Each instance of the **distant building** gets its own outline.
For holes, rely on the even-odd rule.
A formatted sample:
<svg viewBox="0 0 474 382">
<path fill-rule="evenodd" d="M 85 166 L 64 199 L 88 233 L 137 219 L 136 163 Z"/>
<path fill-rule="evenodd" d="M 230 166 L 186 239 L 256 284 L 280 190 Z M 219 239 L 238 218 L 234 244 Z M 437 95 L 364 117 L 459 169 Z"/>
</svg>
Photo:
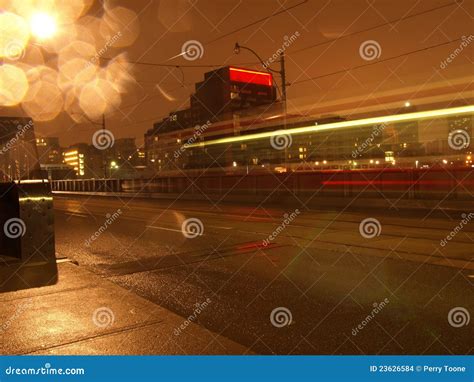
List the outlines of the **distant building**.
<svg viewBox="0 0 474 382">
<path fill-rule="evenodd" d="M 38 177 L 42 177 L 38 160 L 38 156 L 35 141 L 34 124 L 32 119 L 27 117 L 0 117 L 0 181 L 8 181 L 20 179 L 33 179 Z"/>
<path fill-rule="evenodd" d="M 136 171 L 135 167 L 138 163 L 137 146 L 136 148 L 135 138 L 119 138 L 114 141 L 114 145 L 109 149 L 107 151 L 107 162 L 109 169 L 109 176 L 113 178 L 128 178 L 133 177 Z"/>
<path fill-rule="evenodd" d="M 144 147 L 137 149 L 136 154 L 136 167 L 142 167 L 146 166 L 146 152 Z"/>
<path fill-rule="evenodd" d="M 41 164 L 62 164 L 62 151 L 59 142 L 59 138 L 55 137 L 36 137 L 36 144 L 39 156 L 39 160 Z"/>
<path fill-rule="evenodd" d="M 137 148 L 135 142 L 135 138 L 119 138 L 114 140 L 114 144 L 108 151 L 108 156 L 114 160 L 122 164 L 131 163 L 134 159 L 136 152 Z"/>
<path fill-rule="evenodd" d="M 71 177 L 75 177 L 87 179 L 97 178 L 132 178 L 137 176 L 137 172 L 143 171 L 145 164 L 145 154 L 143 149 L 137 149 L 135 142 L 135 138 L 117 138 L 109 149 L 100 150 L 93 145 L 82 143 L 75 144 L 63 150 L 63 163 L 67 165 L 72 170 Z"/>
<path fill-rule="evenodd" d="M 63 157 L 64 163 L 71 167 L 76 177 L 81 178 L 104 178 L 104 159 L 106 158 L 104 153 L 93 146 L 84 143 L 80 143 L 71 146 L 68 148 L 63 150 Z"/>
</svg>

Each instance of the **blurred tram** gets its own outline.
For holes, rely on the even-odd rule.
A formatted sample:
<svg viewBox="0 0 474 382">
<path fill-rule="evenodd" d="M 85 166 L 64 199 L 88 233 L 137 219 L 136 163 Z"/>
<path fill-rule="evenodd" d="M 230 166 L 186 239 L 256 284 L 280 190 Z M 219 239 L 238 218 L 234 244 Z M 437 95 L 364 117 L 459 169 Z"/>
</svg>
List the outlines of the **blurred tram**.
<svg viewBox="0 0 474 382">
<path fill-rule="evenodd" d="M 190 128 L 160 132 L 146 136 L 147 156 L 148 165 L 158 171 L 209 170 L 238 170 L 261 167 L 279 172 L 296 171 L 357 170 L 392 168 L 414 168 L 473 167 L 471 142 L 474 132 L 472 106 L 421 112 L 406 109 L 405 114 L 413 113 L 413 118 L 397 119 L 398 113 L 392 119 L 374 118 L 374 123 L 366 123 L 366 119 L 350 120 L 336 115 L 317 118 L 291 115 L 256 113 L 257 117 L 244 117 L 237 115 L 225 121 L 208 121 Z M 417 118 L 419 113 L 424 118 Z M 297 135 L 291 132 L 298 130 Z"/>
</svg>

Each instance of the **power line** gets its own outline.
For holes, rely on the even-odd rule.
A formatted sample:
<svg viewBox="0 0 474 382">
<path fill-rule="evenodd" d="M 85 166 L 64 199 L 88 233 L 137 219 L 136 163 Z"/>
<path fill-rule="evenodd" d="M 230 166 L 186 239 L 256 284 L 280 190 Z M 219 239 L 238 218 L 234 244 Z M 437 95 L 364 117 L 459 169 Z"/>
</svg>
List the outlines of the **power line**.
<svg viewBox="0 0 474 382">
<path fill-rule="evenodd" d="M 245 25 L 209 41 L 204 45 L 210 44 L 221 39 L 257 24 L 276 16 L 283 13 L 287 12 L 308 2 L 308 0 L 303 0 L 301 2 L 285 8 L 271 14 L 271 15 L 264 17 L 249 24 Z M 154 66 L 161 67 L 189 68 L 217 68 L 222 66 L 222 64 L 182 64 L 184 65 L 169 64 L 165 62 L 160 63 L 146 62 L 136 60 L 138 61 L 126 61 L 129 63 L 136 65 Z M 251 62 L 247 63 L 242 63 L 237 65 L 256 65 L 261 63 L 255 62 Z M 104 60 L 109 61 L 113 60 L 113 58 L 107 57 L 99 57 Z"/>
<path fill-rule="evenodd" d="M 424 51 L 453 43 L 461 40 L 461 37 L 442 43 L 423 48 L 405 53 L 395 56 L 369 63 L 357 66 L 347 69 L 345 69 L 325 74 L 318 76 L 296 81 L 290 84 L 291 85 L 302 83 L 313 80 L 331 76 L 338 74 L 344 73 L 361 68 L 370 66 L 378 64 L 403 57 Z"/>
<path fill-rule="evenodd" d="M 297 81 L 290 84 L 291 86 L 302 83 L 331 76 L 370 66 L 396 59 L 414 54 L 436 48 L 441 46 L 448 45 L 461 40 L 461 37 L 445 42 L 405 53 L 395 56 L 369 63 L 357 66 L 347 69 L 337 71 L 310 78 Z M 134 122 L 134 123 L 122 127 L 128 127 L 151 121 L 156 120 L 164 117 L 161 115 Z"/>
<path fill-rule="evenodd" d="M 124 109 L 132 107 L 148 101 L 163 95 L 161 94 L 153 94 L 155 95 L 150 95 L 139 101 L 134 103 L 123 106 L 120 106 L 120 109 Z M 186 85 L 185 85 L 174 88 L 171 90 L 169 91 L 173 91 L 179 89 L 180 89 L 191 86 L 194 86 L 194 84 L 188 84 Z M 155 83 L 155 85 L 157 84 L 159 83 Z"/>
<path fill-rule="evenodd" d="M 324 41 L 302 48 L 293 51 L 286 55 L 290 56 L 316 47 L 317 47 L 341 40 L 352 36 L 360 34 L 383 27 L 389 25 L 412 18 L 420 16 L 455 5 L 460 1 L 457 0 L 456 1 L 423 11 L 395 19 L 375 26 L 352 32 L 336 38 Z M 222 64 L 183 64 L 179 65 L 175 64 L 170 64 L 165 62 L 157 63 L 141 61 L 137 60 L 138 61 L 126 61 L 131 64 L 138 65 L 173 68 L 217 68 L 222 66 Z M 247 25 L 228 33 L 208 42 L 207 44 L 212 43 L 228 35 L 232 34 L 277 15 L 288 11 L 307 2 L 307 0 L 304 1 L 292 6 L 281 10 Z M 256 65 L 261 64 L 258 62 L 237 63 L 237 65 Z M 103 56 L 101 59 L 109 61 L 113 60 L 113 58 Z"/>
<path fill-rule="evenodd" d="M 127 60 L 127 63 L 138 65 L 152 66 L 161 67 L 184 68 L 209 68 L 220 67 L 223 65 L 221 64 L 186 64 L 182 65 L 161 63 L 156 63 L 140 61 L 135 61 Z M 107 61 L 111 61 L 114 59 L 113 58 L 102 56 L 104 57 L 99 57 L 102 59 Z"/>
<path fill-rule="evenodd" d="M 342 39 L 373 30 L 389 25 L 393 24 L 412 18 L 420 16 L 442 9 L 452 6 L 457 4 L 457 1 L 449 3 L 440 6 L 416 13 L 398 18 L 375 26 L 360 30 L 349 33 L 342 36 L 331 39 L 324 41 L 305 47 L 290 52 L 290 56 L 310 49 L 328 44 L 334 42 L 338 41 Z"/>
<path fill-rule="evenodd" d="M 458 3 L 458 0 L 450 3 L 402 17 L 371 27 L 344 35 L 333 39 L 318 43 L 302 48 L 291 53 L 294 54 L 333 42 L 349 37 L 389 25 L 412 18 L 420 16 L 452 6 Z M 459 38 L 453 40 L 402 54 L 373 62 L 337 71 L 306 79 L 300 80 L 290 84 L 295 85 L 306 82 L 327 77 L 378 64 L 431 49 L 436 48 L 440 46 L 447 45 L 460 40 Z M 307 2 L 306 0 L 299 3 L 281 10 L 261 19 L 237 29 L 208 42 L 208 44 L 259 23 L 277 15 L 288 11 Z M 138 61 L 129 61 L 130 63 L 135 64 L 163 67 L 173 67 L 177 68 L 184 67 L 194 67 L 198 68 L 221 67 L 222 64 L 216 65 L 212 64 L 204 65 L 195 64 L 181 65 L 175 65 L 163 63 L 154 63 Z M 147 97 L 143 100 L 130 105 L 123 106 L 122 109 L 134 106 L 147 101 L 159 95 L 155 95 Z M 126 126 L 131 126 L 160 118 L 161 117 L 151 117 Z M 252 65 L 258 63 L 243 63 L 239 65 Z M 102 57 L 107 60 L 111 60 L 110 58 Z"/>
<path fill-rule="evenodd" d="M 241 31 L 255 25 L 267 20 L 280 14 L 288 12 L 290 10 L 300 6 L 308 2 L 308 0 L 304 0 L 300 2 L 289 7 L 284 8 L 276 12 L 275 12 L 268 16 L 262 18 L 244 26 L 238 28 L 232 31 L 227 33 L 207 42 L 207 44 L 210 44 L 214 42 L 229 36 L 233 34 Z"/>
<path fill-rule="evenodd" d="M 174 81 L 167 81 L 163 82 L 158 80 L 152 81 L 138 80 L 136 79 L 133 81 L 141 84 L 160 85 L 177 85 L 175 84 L 180 82 L 178 80 Z M 194 83 L 183 82 L 182 84 L 181 82 L 181 87 L 184 87 L 194 85 Z"/>
</svg>

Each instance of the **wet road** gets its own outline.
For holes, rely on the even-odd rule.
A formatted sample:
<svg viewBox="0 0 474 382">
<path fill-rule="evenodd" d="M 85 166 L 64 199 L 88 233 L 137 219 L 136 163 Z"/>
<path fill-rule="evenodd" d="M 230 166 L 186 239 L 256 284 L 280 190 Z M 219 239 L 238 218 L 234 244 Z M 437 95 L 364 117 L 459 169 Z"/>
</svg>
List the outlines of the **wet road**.
<svg viewBox="0 0 474 382">
<path fill-rule="evenodd" d="M 428 213 L 422 212 L 309 210 L 303 206 L 261 206 L 226 204 L 213 205 L 201 202 L 78 197 L 57 196 L 55 200 L 57 255 L 71 259 L 128 290 L 249 348 L 252 352 L 271 354 L 473 354 L 473 322 L 466 323 L 474 313 L 473 293 L 474 273 L 474 222 L 464 225 L 444 247 L 440 242 L 461 223 L 462 217 L 459 213 Z"/>
</svg>

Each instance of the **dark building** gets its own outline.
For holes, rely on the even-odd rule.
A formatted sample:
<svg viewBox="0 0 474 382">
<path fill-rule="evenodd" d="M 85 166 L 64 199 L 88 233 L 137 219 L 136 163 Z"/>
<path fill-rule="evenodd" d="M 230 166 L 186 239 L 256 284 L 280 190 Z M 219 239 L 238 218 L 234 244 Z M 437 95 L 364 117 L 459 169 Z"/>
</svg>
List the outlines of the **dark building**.
<svg viewBox="0 0 474 382">
<path fill-rule="evenodd" d="M 41 177 L 41 172 L 36 145 L 33 119 L 25 117 L 0 117 L 0 181 L 8 181 L 22 179 L 31 179 Z"/>
<path fill-rule="evenodd" d="M 191 98 L 191 117 L 193 120 L 191 124 L 201 124 L 207 121 L 213 121 L 223 115 L 229 115 L 234 112 L 240 110 L 265 104 L 270 104 L 276 100 L 276 93 L 274 88 L 272 75 L 268 73 L 240 68 L 230 67 L 224 67 L 213 71 L 205 73 L 204 81 L 200 82 L 195 85 L 195 93 Z"/>
<path fill-rule="evenodd" d="M 133 161 L 136 156 L 137 148 L 135 142 L 135 138 L 121 138 L 119 139 L 115 139 L 113 146 L 107 150 L 107 152 L 109 159 L 114 161 L 121 165 L 129 163 L 133 167 Z"/>
<path fill-rule="evenodd" d="M 264 105 L 273 105 L 276 100 L 276 91 L 271 73 L 227 66 L 205 73 L 203 81 L 195 84 L 195 93 L 190 96 L 190 108 L 171 113 L 168 117 L 157 123 L 145 134 L 145 148 L 148 166 L 155 167 L 156 159 L 154 153 L 159 145 L 159 135 L 167 132 L 171 132 L 226 120 L 233 120 L 239 113 L 249 114 L 248 110 Z"/>
<path fill-rule="evenodd" d="M 62 151 L 59 142 L 59 138 L 55 137 L 37 137 L 36 140 L 36 144 L 38 151 L 39 159 L 41 164 L 62 164 Z"/>
<path fill-rule="evenodd" d="M 115 178 L 134 178 L 137 174 L 137 167 L 143 166 L 144 159 L 140 155 L 140 151 L 136 148 L 135 138 L 121 138 L 115 140 L 113 146 L 107 150 L 107 157 L 109 176 Z"/>
<path fill-rule="evenodd" d="M 63 162 L 71 167 L 71 178 L 75 177 L 88 179 L 95 178 L 104 178 L 104 159 L 106 158 L 104 153 L 93 146 L 85 143 L 80 143 L 71 146 L 63 151 Z"/>
</svg>

